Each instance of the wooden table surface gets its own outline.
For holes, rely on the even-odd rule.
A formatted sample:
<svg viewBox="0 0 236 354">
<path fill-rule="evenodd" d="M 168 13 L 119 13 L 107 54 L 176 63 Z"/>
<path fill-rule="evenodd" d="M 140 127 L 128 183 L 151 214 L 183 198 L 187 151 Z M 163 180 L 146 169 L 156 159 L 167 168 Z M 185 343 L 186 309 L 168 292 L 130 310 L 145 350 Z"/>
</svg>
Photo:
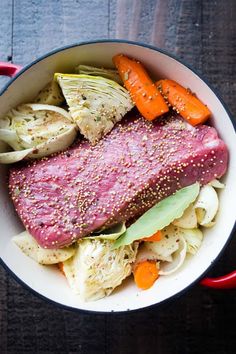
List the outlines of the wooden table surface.
<svg viewBox="0 0 236 354">
<path fill-rule="evenodd" d="M 137 40 L 164 48 L 183 59 L 207 77 L 211 84 L 218 89 L 233 114 L 236 115 L 236 72 L 235 68 L 236 56 L 236 0 L 145 0 L 8 0 L 0 0 L 0 61 L 10 61 L 23 65 L 28 63 L 51 49 L 83 40 L 102 38 L 121 38 Z M 146 354 L 156 353 L 163 354 L 176 353 L 180 354 L 211 353 L 236 353 L 236 290 L 228 291 L 215 291 L 206 289 L 196 285 L 179 298 L 166 305 L 149 310 L 123 315 L 92 315 L 75 313 L 60 309 L 36 297 L 17 283 L 0 267 L 0 353 L 40 353 L 121 354 L 125 353 Z M 211 271 L 215 275 L 223 274 L 236 268 L 236 237 L 231 242 L 224 254 Z M 7 78 L 0 78 L 0 86 L 6 82 Z"/>
</svg>

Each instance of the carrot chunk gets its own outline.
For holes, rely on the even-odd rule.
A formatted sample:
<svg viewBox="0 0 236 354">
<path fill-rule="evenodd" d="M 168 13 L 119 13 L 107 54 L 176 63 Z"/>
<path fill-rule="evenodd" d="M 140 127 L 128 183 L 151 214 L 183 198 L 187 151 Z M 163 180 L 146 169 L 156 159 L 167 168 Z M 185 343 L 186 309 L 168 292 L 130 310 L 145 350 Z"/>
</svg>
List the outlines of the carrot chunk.
<svg viewBox="0 0 236 354">
<path fill-rule="evenodd" d="M 162 94 L 167 100 L 172 107 L 185 119 L 192 125 L 195 126 L 203 123 L 210 117 L 211 113 L 207 106 L 202 103 L 190 90 L 185 88 L 173 80 L 164 79 L 157 82 L 156 85 Z"/>
<path fill-rule="evenodd" d="M 147 261 L 149 260 L 138 263 L 133 272 L 135 282 L 138 287 L 144 290 L 149 289 L 154 283 L 158 277 L 158 270 L 157 265 L 155 261 Z"/>
<path fill-rule="evenodd" d="M 59 262 L 58 264 L 57 262 L 57 266 L 59 269 L 63 274 L 64 276 L 65 274 L 64 269 L 63 262 Z"/>
<path fill-rule="evenodd" d="M 160 93 L 143 66 L 140 62 L 129 58 L 123 54 L 119 54 L 113 57 L 113 61 L 126 88 L 129 91 L 131 98 L 137 107 L 140 113 L 148 120 L 153 120 L 158 117 L 169 111 L 168 106 Z"/>
<path fill-rule="evenodd" d="M 156 233 L 149 237 L 146 237 L 142 238 L 142 241 L 155 242 L 156 242 L 160 241 L 163 237 L 162 233 L 161 231 L 157 231 Z"/>
</svg>

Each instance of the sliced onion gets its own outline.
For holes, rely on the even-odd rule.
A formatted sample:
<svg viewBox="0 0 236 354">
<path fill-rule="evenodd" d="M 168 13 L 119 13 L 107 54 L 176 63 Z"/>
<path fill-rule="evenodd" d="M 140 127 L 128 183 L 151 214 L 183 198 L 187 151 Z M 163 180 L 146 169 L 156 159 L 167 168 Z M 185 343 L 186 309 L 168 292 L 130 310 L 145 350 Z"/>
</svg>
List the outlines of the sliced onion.
<svg viewBox="0 0 236 354">
<path fill-rule="evenodd" d="M 75 126 L 74 126 L 62 134 L 55 137 L 51 138 L 46 142 L 38 145 L 35 147 L 33 152 L 28 154 L 27 157 L 32 158 L 39 158 L 50 155 L 57 152 L 65 150 L 65 149 L 73 143 L 77 134 L 77 130 Z"/>
<path fill-rule="evenodd" d="M 200 247 L 202 243 L 203 238 L 203 234 L 201 230 L 197 228 L 195 229 L 187 229 L 179 228 L 180 235 L 184 238 L 187 243 L 187 253 L 194 254 L 192 255 L 196 254 Z"/>
<path fill-rule="evenodd" d="M 219 203 L 218 196 L 215 190 L 212 186 L 208 185 L 204 185 L 201 189 L 198 197 L 194 205 L 196 212 L 198 223 L 203 226 L 208 225 L 208 227 L 213 220 L 217 213 L 219 207 Z"/>
<path fill-rule="evenodd" d="M 153 260 L 155 261 L 160 260 L 160 257 L 157 257 L 155 250 L 150 247 L 147 247 L 147 242 L 145 242 L 139 247 L 137 256 L 134 264 L 134 268 L 139 263 L 148 260 Z M 169 256 L 161 257 L 163 261 L 171 262 L 172 261 L 172 257 L 170 254 Z M 154 244 L 153 242 L 152 245 Z"/>
<path fill-rule="evenodd" d="M 217 193 L 213 187 L 218 188 L 224 188 L 224 185 L 217 180 L 214 180 L 207 185 L 202 187 L 201 188 L 200 192 L 195 204 L 186 209 L 182 217 L 174 221 L 173 224 L 179 227 L 186 229 L 193 229 L 197 228 L 197 223 L 205 227 L 212 227 L 215 223 L 213 220 L 218 210 L 219 204 Z"/>
<path fill-rule="evenodd" d="M 30 234 L 27 230 L 12 238 L 12 241 L 28 256 L 33 259 L 37 262 L 41 264 L 54 264 L 65 261 L 73 256 L 75 252 L 75 248 L 73 246 L 67 247 L 60 249 L 45 249 L 38 245 L 36 241 Z"/>
<path fill-rule="evenodd" d="M 8 129 L 0 129 L 0 140 L 6 143 L 11 146 L 14 150 L 21 150 L 22 148 L 20 144 L 19 143 L 19 139 L 17 134 L 14 130 Z"/>
<path fill-rule="evenodd" d="M 9 145 L 4 142 L 0 140 L 0 153 L 7 152 L 9 151 Z"/>
<path fill-rule="evenodd" d="M 15 151 L 0 153 L 0 163 L 5 164 L 9 164 L 17 162 L 22 160 L 26 158 L 39 158 L 47 156 L 52 154 L 56 152 L 62 151 L 72 144 L 76 136 L 77 132 L 76 128 L 72 127 L 71 129 L 60 135 L 56 137 L 50 138 L 47 142 L 40 144 L 36 147 L 19 151 Z"/>
<path fill-rule="evenodd" d="M 31 154 L 34 149 L 35 148 L 29 148 L 31 149 L 27 149 L 19 151 L 15 151 L 0 153 L 0 163 L 5 164 L 9 164 L 17 162 L 22 160 Z"/>
<path fill-rule="evenodd" d="M 159 267 L 159 274 L 162 275 L 169 275 L 177 271 L 182 265 L 183 264 L 186 257 L 187 249 L 187 244 L 185 240 L 181 235 L 179 238 L 179 247 L 177 251 L 172 255 L 172 262 L 160 262 Z"/>
<path fill-rule="evenodd" d="M 216 179 L 213 180 L 209 183 L 208 184 L 213 187 L 216 188 L 221 189 L 225 188 L 225 185 L 218 180 Z"/>
<path fill-rule="evenodd" d="M 208 223 L 203 225 L 205 228 L 209 228 L 213 227 L 216 223 L 217 222 L 213 221 Z"/>
<path fill-rule="evenodd" d="M 180 218 L 173 221 L 172 224 L 179 227 L 187 229 L 192 229 L 197 228 L 197 218 L 196 214 L 195 209 L 193 206 L 193 204 L 191 204 L 184 212 L 184 214 Z"/>
<path fill-rule="evenodd" d="M 77 133 L 77 126 L 73 122 L 68 112 L 59 107 L 42 104 L 26 104 L 18 107 L 18 110 L 14 109 L 8 113 L 10 119 L 12 123 L 9 129 L 0 129 L 0 140 L 11 146 L 15 151 L 4 153 L 0 155 L 0 163 L 13 163 L 21 160 L 25 158 L 40 158 L 65 149 L 73 143 Z M 48 120 L 44 123 L 44 116 L 47 117 L 46 112 L 39 115 L 38 122 L 35 123 L 35 119 L 33 111 L 47 111 L 51 111 L 51 115 L 48 116 Z M 58 114 L 62 117 L 53 116 L 53 112 Z M 41 135 L 41 141 L 39 138 Z"/>
<path fill-rule="evenodd" d="M 144 246 L 145 245 L 146 249 L 156 254 L 156 259 L 166 261 L 164 260 L 169 260 L 172 255 L 178 248 L 178 241 L 179 237 L 178 228 L 170 224 L 170 225 L 162 230 L 162 232 L 164 236 L 160 241 L 156 242 L 145 242 Z"/>
<path fill-rule="evenodd" d="M 72 119 L 69 113 L 64 109 L 57 106 L 54 106 L 46 104 L 40 104 L 35 103 L 31 104 L 25 104 L 28 106 L 34 111 L 38 111 L 43 110 L 53 111 L 67 118 L 72 122 Z"/>
<path fill-rule="evenodd" d="M 22 251 L 24 253 L 28 256 L 33 259 L 37 262 L 37 255 L 38 245 L 36 241 L 31 237 L 27 231 L 25 231 L 13 237 L 12 240 Z"/>
<path fill-rule="evenodd" d="M 178 242 L 179 240 L 179 228 L 175 226 L 171 224 L 162 230 L 163 236 L 164 236 L 160 241 L 156 242 L 151 242 L 145 241 L 140 247 L 138 251 L 136 263 L 146 260 L 158 260 L 170 262 L 172 261 L 172 256 L 174 252 L 178 250 L 179 246 Z"/>
</svg>

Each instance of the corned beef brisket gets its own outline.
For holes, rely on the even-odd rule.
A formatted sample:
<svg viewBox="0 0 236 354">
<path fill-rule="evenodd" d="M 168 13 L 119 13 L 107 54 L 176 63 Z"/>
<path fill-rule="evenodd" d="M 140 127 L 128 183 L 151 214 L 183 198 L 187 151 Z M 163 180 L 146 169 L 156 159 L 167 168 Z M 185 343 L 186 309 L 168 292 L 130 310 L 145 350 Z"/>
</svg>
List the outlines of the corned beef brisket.
<svg viewBox="0 0 236 354">
<path fill-rule="evenodd" d="M 16 209 L 25 227 L 37 241 L 40 245 L 46 248 L 56 248 L 66 246 L 100 228 L 136 218 L 160 200 L 172 194 L 177 190 L 198 181 L 203 184 L 220 177 L 224 174 L 227 168 L 228 153 L 226 145 L 219 138 L 215 129 L 205 125 L 194 128 L 185 123 L 178 117 L 171 117 L 150 122 L 140 117 L 132 117 L 128 116 L 95 146 L 91 146 L 86 140 L 78 142 L 66 151 L 51 157 L 36 161 L 19 163 L 10 170 L 9 186 L 11 195 Z"/>
</svg>

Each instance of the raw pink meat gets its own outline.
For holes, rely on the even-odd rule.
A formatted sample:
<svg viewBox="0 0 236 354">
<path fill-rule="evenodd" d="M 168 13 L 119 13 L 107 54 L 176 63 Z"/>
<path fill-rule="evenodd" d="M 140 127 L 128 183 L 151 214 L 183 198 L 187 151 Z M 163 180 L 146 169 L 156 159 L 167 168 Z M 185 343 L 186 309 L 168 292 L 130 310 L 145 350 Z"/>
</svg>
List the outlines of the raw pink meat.
<svg viewBox="0 0 236 354">
<path fill-rule="evenodd" d="M 136 218 L 160 200 L 168 196 L 177 190 L 198 181 L 203 184 L 220 177 L 227 171 L 228 151 L 224 142 L 220 140 L 215 129 L 205 125 L 194 128 L 189 126 L 178 117 L 171 117 L 151 122 L 139 117 L 132 117 L 128 116 L 95 146 L 91 146 L 86 140 L 79 142 L 66 151 L 51 157 L 32 162 L 20 163 L 10 170 L 9 188 L 16 209 L 25 227 L 37 241 L 40 245 L 46 248 L 56 248 L 66 246 L 100 228 Z"/>
</svg>

